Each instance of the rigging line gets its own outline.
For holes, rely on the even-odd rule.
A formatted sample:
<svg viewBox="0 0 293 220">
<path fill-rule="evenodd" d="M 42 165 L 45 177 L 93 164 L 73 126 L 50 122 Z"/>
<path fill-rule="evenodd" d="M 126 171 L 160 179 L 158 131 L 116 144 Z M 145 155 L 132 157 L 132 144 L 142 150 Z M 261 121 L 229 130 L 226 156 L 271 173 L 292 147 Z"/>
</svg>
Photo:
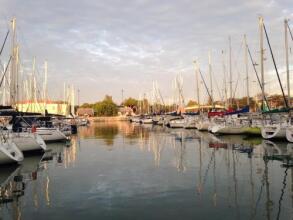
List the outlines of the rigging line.
<svg viewBox="0 0 293 220">
<path fill-rule="evenodd" d="M 224 96 L 220 89 L 219 88 L 217 81 L 216 79 L 215 81 L 215 77 L 212 71 L 212 75 L 214 79 L 214 81 L 216 85 L 216 87 L 218 91 L 221 101 L 223 101 L 224 97 Z"/>
<path fill-rule="evenodd" d="M 281 81 L 278 71 L 275 60 L 272 50 L 270 42 L 268 36 L 265 25 L 263 22 L 263 27 L 265 32 L 266 38 L 270 51 L 274 66 L 276 73 L 278 78 L 279 84 L 280 85 L 283 97 L 286 107 L 289 108 L 287 100 L 285 96 L 285 95 Z"/>
<path fill-rule="evenodd" d="M 291 30 L 291 29 L 288 22 L 287 23 L 288 29 L 292 40 L 293 42 L 293 36 Z"/>
<path fill-rule="evenodd" d="M 240 47 L 238 51 L 237 59 L 235 61 L 235 68 L 237 72 L 237 79 L 234 90 L 233 95 L 232 100 L 235 100 L 237 89 L 240 76 L 240 73 L 238 67 L 238 60 L 241 50 L 243 46 L 243 42 L 244 44 L 243 40 L 240 45 Z"/>
<path fill-rule="evenodd" d="M 0 57 L 2 53 L 7 40 L 9 33 L 9 29 L 6 34 L 5 38 L 0 51 Z"/>
<path fill-rule="evenodd" d="M 3 64 L 1 60 L 0 61 L 0 65 L 2 69 L 2 72 L 4 72 L 4 68 L 5 69 Z"/>
<path fill-rule="evenodd" d="M 238 76 L 237 80 L 239 80 L 239 77 L 240 73 L 238 67 L 238 58 L 239 60 L 241 50 L 243 46 L 243 42 L 244 44 L 243 39 L 239 47 L 236 58 L 234 61 L 234 65 Z M 233 98 L 232 100 L 232 102 L 234 98 L 235 100 L 235 96 L 236 92 L 235 93 L 232 98 Z M 237 86 L 238 82 L 235 86 L 235 91 L 237 88 Z"/>
<path fill-rule="evenodd" d="M 208 95 L 212 102 L 213 104 L 213 100 L 207 86 L 202 74 L 202 73 L 199 67 L 198 70 L 202 79 L 203 82 Z"/>
<path fill-rule="evenodd" d="M 158 89 L 158 92 L 161 99 L 163 105 L 165 106 L 164 100 L 162 95 L 160 89 Z"/>
<path fill-rule="evenodd" d="M 262 196 L 264 186 L 265 182 L 265 175 L 263 172 L 263 176 L 262 176 L 260 189 L 256 202 L 254 210 L 254 214 L 253 216 L 255 217 L 257 213 L 258 207 L 259 204 Z"/>
<path fill-rule="evenodd" d="M 254 63 L 251 52 L 248 46 L 249 45 L 246 45 L 250 59 L 255 73 L 257 78 L 257 80 L 262 91 L 262 88 L 263 90 L 261 82 L 259 77 L 255 66 L 258 65 Z M 270 110 L 269 104 L 266 96 L 264 96 L 265 101 L 268 108 Z"/>
<path fill-rule="evenodd" d="M 233 94 L 232 100 L 233 98 L 235 101 L 236 91 L 238 86 L 239 78 L 240 78 L 239 73 L 238 75 L 235 87 Z"/>
<path fill-rule="evenodd" d="M 185 102 L 183 94 L 183 87 L 180 83 L 180 86 L 178 81 L 177 84 L 179 88 L 179 93 L 181 94 L 179 94 L 182 100 L 183 104 L 184 106 L 185 104 Z"/>
<path fill-rule="evenodd" d="M 209 170 L 212 163 L 214 159 L 215 155 L 215 154 L 212 153 L 210 160 L 208 164 L 207 168 L 203 177 L 203 184 L 202 185 L 204 186 L 206 182 Z"/>
<path fill-rule="evenodd" d="M 235 86 L 234 93 L 232 99 L 233 100 L 235 100 L 236 94 L 237 91 L 236 91 L 238 87 L 238 84 L 240 76 L 241 75 L 238 68 L 238 59 L 240 56 L 241 49 L 243 48 L 244 44 L 244 40 L 242 40 L 242 41 L 239 48 L 237 58 L 235 61 L 235 67 L 237 74 L 237 80 Z"/>
<path fill-rule="evenodd" d="M 1 87 L 6 74 L 9 64 L 11 60 L 12 56 L 10 56 L 9 60 L 4 72 L 0 83 L 0 87 Z"/>
<path fill-rule="evenodd" d="M 281 208 L 281 204 L 283 199 L 285 189 L 287 184 L 286 183 L 288 172 L 288 166 L 285 170 L 285 174 L 283 180 L 283 186 L 281 190 L 281 195 L 279 201 L 278 205 L 279 203 L 277 217 L 276 219 L 278 219 L 276 220 L 280 219 Z"/>
</svg>

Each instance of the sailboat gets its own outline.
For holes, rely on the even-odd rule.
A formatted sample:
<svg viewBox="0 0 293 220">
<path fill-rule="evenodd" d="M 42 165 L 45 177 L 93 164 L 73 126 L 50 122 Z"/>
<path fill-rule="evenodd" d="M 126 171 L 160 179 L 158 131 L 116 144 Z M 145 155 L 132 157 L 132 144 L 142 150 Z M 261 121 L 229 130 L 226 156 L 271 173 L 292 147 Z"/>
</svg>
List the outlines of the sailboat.
<svg viewBox="0 0 293 220">
<path fill-rule="evenodd" d="M 23 159 L 24 158 L 22 152 L 18 149 L 17 145 L 10 140 L 6 132 L 8 131 L 1 130 L 0 139 L 0 165 L 14 163 L 20 163 Z"/>
<path fill-rule="evenodd" d="M 189 114 L 187 113 L 185 117 L 184 128 L 187 129 L 193 129 L 197 128 L 196 126 L 197 122 L 199 119 L 200 110 L 200 106 L 199 83 L 199 78 L 198 74 L 199 74 L 198 70 L 197 65 L 195 65 L 196 69 L 195 74 L 196 85 L 197 101 L 198 108 L 196 113 Z M 196 63 L 196 61 L 193 62 Z"/>
<path fill-rule="evenodd" d="M 291 31 L 287 19 L 285 19 L 284 22 L 285 41 L 285 48 L 286 66 L 287 79 L 288 99 L 288 104 L 290 108 L 291 106 L 290 88 L 290 82 L 289 65 L 289 59 L 288 52 L 289 54 L 288 43 L 288 30 L 289 30 L 291 34 Z M 289 116 L 288 125 L 286 129 L 286 137 L 287 141 L 292 142 L 293 142 L 293 130 L 292 121 L 291 112 L 289 112 Z M 293 41 L 293 37 L 292 39 L 291 37 L 292 41 Z M 292 37 L 292 35 L 290 36 Z"/>
<path fill-rule="evenodd" d="M 14 133 L 11 133 L 10 136 L 13 141 L 22 152 L 26 152 L 37 151 L 43 152 L 46 151 L 46 145 L 44 141 L 41 136 L 36 133 L 24 132 L 18 132 Z"/>
<path fill-rule="evenodd" d="M 179 117 L 172 119 L 170 119 L 169 123 L 169 127 L 172 128 L 183 128 L 185 124 L 185 120 L 183 114 L 185 110 L 184 109 L 184 104 L 183 87 L 183 79 L 181 75 L 178 75 L 175 79 L 175 88 L 178 92 L 178 105 L 177 114 Z"/>
<path fill-rule="evenodd" d="M 291 129 L 287 129 L 288 127 L 288 114 L 290 102 L 290 86 L 288 70 L 287 71 L 287 82 L 289 102 L 289 106 L 286 97 L 285 96 L 284 92 L 276 65 L 275 66 L 275 68 L 281 89 L 284 100 L 286 107 L 285 109 L 279 110 L 278 109 L 265 112 L 264 113 L 264 124 L 261 129 L 261 133 L 263 138 L 266 139 L 286 139 L 286 130 L 288 130 L 288 138 L 290 138 L 290 133 Z M 263 31 L 265 31 L 266 37 L 269 47 L 272 58 L 275 64 L 275 61 L 264 24 L 263 18 L 261 16 L 259 19 L 260 35 L 261 63 L 262 85 L 263 101 L 264 99 L 264 73 L 263 62 L 264 58 L 263 39 Z M 268 114 L 271 117 L 267 117 Z M 286 29 L 284 30 L 287 30 L 287 26 Z"/>
<path fill-rule="evenodd" d="M 199 113 L 194 113 L 196 114 L 185 114 L 184 128 L 187 129 L 194 129 L 196 128 L 196 124 L 199 118 Z"/>
<path fill-rule="evenodd" d="M 171 120 L 169 123 L 170 128 L 183 128 L 185 126 L 185 122 L 186 122 L 183 116 L 182 118 L 178 119 Z"/>
<path fill-rule="evenodd" d="M 45 151 L 45 146 L 43 142 L 42 144 L 41 138 L 45 143 L 50 142 L 55 142 L 64 141 L 68 140 L 68 137 L 58 128 L 53 126 L 53 124 L 51 120 L 51 117 L 37 116 L 20 116 L 15 118 L 18 122 L 19 128 L 16 129 L 21 129 L 22 132 L 26 132 L 26 134 L 22 134 L 23 137 L 28 136 L 35 138 L 36 142 L 43 146 L 41 146 Z M 15 134 L 15 137 L 17 137 L 17 134 Z"/>
<path fill-rule="evenodd" d="M 289 121 L 288 124 L 288 126 L 286 128 L 286 137 L 287 141 L 291 142 L 292 144 L 293 142 L 293 124 L 292 117 L 290 117 L 288 121 Z"/>
<path fill-rule="evenodd" d="M 6 117 L 1 117 L 0 120 L 0 164 L 18 163 L 22 161 L 23 159 L 23 155 L 21 151 L 19 150 L 17 146 L 12 140 L 9 136 L 9 130 L 5 129 L 5 125 L 4 127 L 3 125 L 7 124 L 9 119 Z"/>
<path fill-rule="evenodd" d="M 246 72 L 246 76 L 247 84 L 246 82 L 247 98 L 247 105 L 241 109 L 237 110 L 228 110 L 224 113 L 222 118 L 217 119 L 213 120 L 211 127 L 209 128 L 212 133 L 217 134 L 255 134 L 260 133 L 260 128 L 256 127 L 256 125 L 253 121 L 251 117 L 251 113 L 249 111 L 250 100 L 249 93 L 249 81 L 248 68 L 248 64 L 247 57 L 248 49 L 246 41 L 246 35 L 244 35 L 244 53 Z M 231 62 L 232 64 L 231 57 L 231 38 L 229 38 L 229 46 L 230 74 L 230 99 L 232 103 L 232 68 Z M 224 69 L 224 77 L 225 75 L 225 67 Z M 226 88 L 225 92 L 226 95 Z M 226 83 L 225 86 L 226 87 Z"/>
<path fill-rule="evenodd" d="M 22 152 L 18 149 L 15 143 L 11 142 L 3 142 L 1 143 L 0 144 L 0 165 L 14 163 L 19 163 L 23 160 L 23 156 Z"/>
<path fill-rule="evenodd" d="M 213 97 L 213 87 L 212 83 L 211 66 L 211 56 L 209 51 L 209 68 L 210 86 L 210 90 L 209 90 L 207 85 L 200 70 L 199 65 L 197 61 L 194 62 L 196 66 L 197 71 L 200 75 L 205 87 L 207 93 L 212 102 L 212 106 L 214 106 Z M 208 129 L 210 126 L 210 117 L 212 117 L 212 114 L 211 116 L 209 111 L 209 113 L 206 113 L 202 112 L 199 116 L 197 121 L 196 124 L 196 128 L 200 131 L 208 131 Z M 199 100 L 199 97 L 198 98 Z"/>
</svg>

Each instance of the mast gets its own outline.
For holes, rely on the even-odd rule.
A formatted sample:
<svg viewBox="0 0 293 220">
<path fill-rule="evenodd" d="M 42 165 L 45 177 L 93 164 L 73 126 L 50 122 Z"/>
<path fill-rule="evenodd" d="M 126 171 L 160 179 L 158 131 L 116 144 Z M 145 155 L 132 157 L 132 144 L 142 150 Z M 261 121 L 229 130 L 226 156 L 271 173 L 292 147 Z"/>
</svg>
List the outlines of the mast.
<svg viewBox="0 0 293 220">
<path fill-rule="evenodd" d="M 196 60 L 194 61 L 195 65 L 195 70 L 196 68 L 195 72 L 196 86 L 197 95 L 198 109 L 200 109 L 200 101 L 199 86 L 199 82 L 198 71 L 199 73 L 198 68 L 199 70 L 198 65 Z"/>
<path fill-rule="evenodd" d="M 6 104 L 6 79 L 4 79 L 3 84 L 3 95 L 2 99 L 3 97 L 2 104 L 4 107 Z M 3 64 L 3 68 L 5 71 L 6 66 L 5 68 L 5 64 Z"/>
<path fill-rule="evenodd" d="M 34 56 L 33 60 L 33 64 L 32 79 L 32 84 L 33 82 L 32 90 L 32 94 L 33 98 L 32 102 L 33 100 L 35 103 L 36 99 L 36 89 L 35 85 L 36 87 L 35 83 L 36 84 L 35 69 L 36 58 Z"/>
<path fill-rule="evenodd" d="M 227 87 L 226 76 L 226 72 L 225 59 L 224 52 L 222 49 L 222 62 L 223 68 L 224 82 L 224 86 L 225 102 L 225 108 L 227 108 Z"/>
<path fill-rule="evenodd" d="M 44 74 L 44 86 L 43 90 L 44 88 L 43 94 L 44 92 L 43 96 L 44 102 L 44 112 L 46 111 L 47 97 L 47 77 L 48 65 L 47 61 L 45 61 L 44 66 L 45 69 Z"/>
<path fill-rule="evenodd" d="M 15 98 L 15 105 L 19 100 L 19 45 L 16 45 L 15 48 L 15 68 L 14 66 L 15 70 L 15 96 L 14 94 Z"/>
<path fill-rule="evenodd" d="M 10 105 L 14 106 L 15 104 L 15 69 L 15 62 L 16 58 L 15 54 L 16 34 L 16 18 L 13 18 L 11 22 L 12 33 L 11 46 L 11 52 L 12 60 L 10 68 Z"/>
<path fill-rule="evenodd" d="M 265 97 L 265 89 L 264 85 L 265 87 L 264 78 L 264 57 L 263 40 L 263 19 L 260 15 L 259 20 L 259 26 L 260 42 L 260 63 L 261 77 L 262 93 L 262 105 L 264 109 L 264 107 L 265 101 L 264 103 Z"/>
<path fill-rule="evenodd" d="M 247 101 L 247 105 L 250 106 L 249 88 L 249 81 L 248 66 L 248 56 L 247 41 L 245 33 L 244 36 L 244 56 L 245 64 L 246 78 L 247 84 L 246 82 Z"/>
<path fill-rule="evenodd" d="M 233 103 L 232 96 L 233 98 L 232 83 L 232 56 L 231 52 L 232 54 L 231 38 L 229 35 L 229 73 L 230 83 L 229 81 L 230 85 L 230 106 L 231 108 Z"/>
<path fill-rule="evenodd" d="M 208 54 L 209 66 L 209 71 L 210 83 L 211 95 L 211 99 L 212 105 L 214 108 L 214 103 L 213 92 L 213 88 L 212 77 L 212 73 L 211 58 L 211 51 L 210 49 Z"/>
<path fill-rule="evenodd" d="M 67 101 L 66 94 L 66 84 L 64 81 L 63 86 L 63 99 L 65 105 Z"/>
<path fill-rule="evenodd" d="M 36 89 L 35 85 L 36 87 L 35 80 L 35 57 L 33 58 L 32 67 L 32 74 L 30 80 L 30 103 L 28 105 L 32 106 L 31 107 L 30 111 L 35 111 L 36 101 Z"/>
<path fill-rule="evenodd" d="M 285 49 L 286 61 L 286 65 L 287 81 L 288 97 L 288 103 L 289 107 L 291 106 L 290 93 L 290 80 L 289 65 L 288 48 L 288 21 L 286 18 L 284 21 L 285 40 Z"/>
<path fill-rule="evenodd" d="M 75 108 L 74 110 L 75 106 L 75 100 L 74 87 L 75 86 L 71 85 L 71 113 L 74 117 L 75 113 Z"/>
</svg>

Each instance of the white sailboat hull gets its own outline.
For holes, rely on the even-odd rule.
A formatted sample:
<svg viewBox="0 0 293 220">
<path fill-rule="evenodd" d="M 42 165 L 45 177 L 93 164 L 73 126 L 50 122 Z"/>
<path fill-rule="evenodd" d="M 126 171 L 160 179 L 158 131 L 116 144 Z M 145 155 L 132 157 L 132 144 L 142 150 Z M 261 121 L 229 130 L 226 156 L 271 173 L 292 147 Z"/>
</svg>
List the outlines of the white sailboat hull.
<svg viewBox="0 0 293 220">
<path fill-rule="evenodd" d="M 293 142 L 293 127 L 292 126 L 288 126 L 286 129 L 286 137 L 287 141 L 291 142 L 292 144 Z"/>
<path fill-rule="evenodd" d="M 13 141 L 22 152 L 35 151 L 45 151 L 46 149 L 46 145 L 43 139 L 38 134 L 22 132 L 21 133 L 17 133 L 13 134 Z"/>
<path fill-rule="evenodd" d="M 1 143 L 0 146 L 0 165 L 8 164 L 13 163 L 18 163 L 22 161 L 23 159 L 24 158 L 22 153 L 13 142 L 8 142 L 4 143 Z"/>
<path fill-rule="evenodd" d="M 37 134 L 41 136 L 45 143 L 46 142 L 53 142 L 66 141 L 67 139 L 67 138 L 59 129 L 53 128 L 37 128 L 36 131 Z"/>
<path fill-rule="evenodd" d="M 276 124 L 272 125 L 266 125 L 261 128 L 261 133 L 263 138 L 266 139 L 285 139 L 286 137 L 286 126 L 279 124 Z"/>
<path fill-rule="evenodd" d="M 214 125 L 211 130 L 212 133 L 217 134 L 244 134 L 245 132 L 245 128 L 247 127 L 243 126 L 223 125 Z"/>
<path fill-rule="evenodd" d="M 181 120 L 174 120 L 170 121 L 170 128 L 183 128 L 185 123 L 184 119 L 179 119 Z"/>
<path fill-rule="evenodd" d="M 140 123 L 140 118 L 136 117 L 132 117 L 131 121 L 134 123 Z"/>
<path fill-rule="evenodd" d="M 196 126 L 199 131 L 208 131 L 209 125 L 210 127 L 210 123 L 207 119 L 207 121 L 202 121 L 198 122 Z"/>
<path fill-rule="evenodd" d="M 195 129 L 196 128 L 197 120 L 195 119 L 189 119 L 185 121 L 184 128 L 187 129 Z"/>
<path fill-rule="evenodd" d="M 153 120 L 150 118 L 145 118 L 147 119 L 142 119 L 142 123 L 145 124 L 153 124 Z"/>
</svg>

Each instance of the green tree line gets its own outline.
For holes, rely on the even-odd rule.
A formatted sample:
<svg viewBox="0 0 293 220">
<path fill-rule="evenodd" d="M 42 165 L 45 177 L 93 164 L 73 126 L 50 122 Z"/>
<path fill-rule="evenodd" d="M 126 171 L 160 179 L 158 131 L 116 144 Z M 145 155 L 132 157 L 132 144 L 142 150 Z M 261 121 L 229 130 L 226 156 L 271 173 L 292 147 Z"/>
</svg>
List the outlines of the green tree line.
<svg viewBox="0 0 293 220">
<path fill-rule="evenodd" d="M 85 103 L 80 107 L 89 108 L 93 108 L 95 113 L 95 116 L 116 116 L 118 113 L 118 108 L 117 104 L 115 104 L 111 96 L 108 95 L 107 94 L 103 100 L 92 104 L 86 103 Z"/>
<path fill-rule="evenodd" d="M 175 104 L 170 106 L 166 105 L 163 105 L 159 103 L 155 103 L 151 105 L 147 99 L 140 100 L 130 97 L 123 101 L 122 105 L 128 107 L 132 108 L 133 112 L 140 114 L 150 113 L 157 112 L 155 113 L 162 112 L 167 112 L 174 111 L 176 108 Z M 88 107 L 93 108 L 96 116 L 116 116 L 118 113 L 118 105 L 113 101 L 112 96 L 106 95 L 103 100 L 92 104 L 85 103 L 80 107 Z M 282 95 L 272 95 L 268 97 L 269 104 L 272 108 L 276 108 L 280 106 L 284 106 L 283 99 Z M 241 98 L 235 98 L 231 100 L 227 100 L 228 103 L 233 103 L 231 107 L 235 109 L 245 107 L 247 100 L 246 96 Z M 250 98 L 250 108 L 257 110 L 259 107 L 254 98 Z M 197 105 L 197 102 L 193 100 L 189 100 L 187 103 L 187 106 Z M 215 104 L 223 105 L 226 103 L 219 101 L 215 101 Z M 211 100 L 209 100 L 207 104 L 210 104 Z"/>
</svg>

